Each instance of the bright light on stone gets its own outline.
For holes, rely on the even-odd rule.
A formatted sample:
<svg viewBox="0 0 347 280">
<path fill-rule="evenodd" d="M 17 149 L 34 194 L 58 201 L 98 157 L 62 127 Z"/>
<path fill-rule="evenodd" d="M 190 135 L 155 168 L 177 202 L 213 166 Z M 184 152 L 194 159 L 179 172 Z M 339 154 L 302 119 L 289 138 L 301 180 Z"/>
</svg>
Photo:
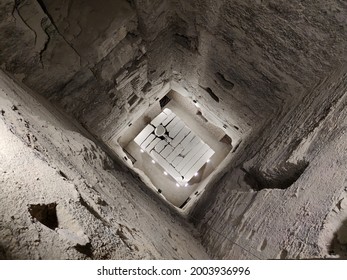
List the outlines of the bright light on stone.
<svg viewBox="0 0 347 280">
<path fill-rule="evenodd" d="M 177 187 L 181 187 L 180 186 L 177 182 L 176 185 Z"/>
<path fill-rule="evenodd" d="M 188 187 L 190 185 L 187 183 L 186 182 L 185 187 Z"/>
<path fill-rule="evenodd" d="M 206 162 L 215 152 L 215 151 L 198 136 L 191 132 L 191 130 L 174 112 L 167 108 L 165 108 L 134 138 L 134 142 L 149 154 L 155 162 L 159 165 L 178 183 L 182 186 L 191 179 L 194 175 Z M 182 145 L 186 151 L 185 155 L 180 155 L 182 151 L 178 151 Z M 181 159 L 180 163 L 174 160 L 179 154 Z M 160 139 L 163 135 L 165 135 L 164 139 Z M 199 149 L 194 148 L 199 145 Z M 171 155 L 176 155 L 171 159 Z M 194 157 L 196 160 L 190 160 Z"/>
<path fill-rule="evenodd" d="M 163 172 L 166 177 L 167 175 L 169 174 L 165 171 Z"/>
<path fill-rule="evenodd" d="M 196 177 L 200 174 L 197 172 L 193 175 Z"/>
<path fill-rule="evenodd" d="M 154 165 L 156 163 L 153 159 L 152 162 Z"/>
<path fill-rule="evenodd" d="M 141 149 L 140 152 L 143 153 L 144 153 L 144 150 Z"/>
<path fill-rule="evenodd" d="M 210 161 L 210 159 L 208 159 L 207 162 L 208 164 Z"/>
</svg>

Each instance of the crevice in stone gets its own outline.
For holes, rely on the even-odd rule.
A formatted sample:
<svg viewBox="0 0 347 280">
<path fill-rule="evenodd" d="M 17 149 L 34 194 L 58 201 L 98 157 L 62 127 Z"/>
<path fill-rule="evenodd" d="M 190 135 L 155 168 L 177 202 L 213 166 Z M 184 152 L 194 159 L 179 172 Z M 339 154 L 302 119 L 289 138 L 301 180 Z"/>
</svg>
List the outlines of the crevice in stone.
<svg viewBox="0 0 347 280">
<path fill-rule="evenodd" d="M 195 114 L 198 116 L 206 123 L 208 123 L 208 121 L 203 115 L 201 111 L 200 110 Z"/>
<path fill-rule="evenodd" d="M 23 22 L 34 34 L 34 43 L 36 46 L 37 38 L 37 34 L 28 24 L 25 20 L 20 13 L 20 5 L 25 1 L 17 0 L 16 0 L 14 6 L 14 8 L 12 12 L 12 16 L 14 16 L 14 12 L 17 11 L 17 13 L 20 18 Z"/>
<path fill-rule="evenodd" d="M 144 93 L 148 93 L 150 90 L 152 86 L 153 85 L 149 82 L 148 82 L 143 86 L 142 91 Z"/>
<path fill-rule="evenodd" d="M 58 172 L 60 176 L 62 176 L 64 179 L 69 180 L 68 176 L 63 172 L 60 170 Z"/>
<path fill-rule="evenodd" d="M 93 258 L 93 250 L 92 246 L 90 242 L 88 242 L 88 243 L 84 245 L 78 244 L 73 247 L 79 252 L 85 255 L 90 258 Z"/>
<path fill-rule="evenodd" d="M 61 32 L 59 30 L 53 19 L 53 18 L 47 9 L 43 1 L 41 0 L 37 0 L 37 2 L 40 6 L 42 10 L 46 15 L 51 23 L 54 27 L 57 33 L 59 34 L 66 44 L 68 44 L 74 52 L 78 55 L 79 59 L 79 64 L 82 65 L 81 62 L 81 57 L 80 55 L 70 42 L 68 42 Z M 47 34 L 46 32 L 47 36 L 50 36 Z"/>
<path fill-rule="evenodd" d="M 248 171 L 243 168 L 240 168 L 246 173 L 245 177 L 245 181 L 253 190 L 258 191 L 265 189 L 286 189 L 296 182 L 304 172 L 309 165 L 309 163 L 304 159 L 295 163 L 286 162 L 279 167 L 274 169 L 270 172 L 263 172 L 256 168 L 252 168 Z"/>
<path fill-rule="evenodd" d="M 8 257 L 8 255 L 5 248 L 0 244 L 0 260 L 9 260 L 11 259 L 9 255 Z"/>
<path fill-rule="evenodd" d="M 160 107 L 163 108 L 169 103 L 171 99 L 167 96 L 164 96 L 161 100 L 160 98 L 159 104 L 160 102 Z"/>
<path fill-rule="evenodd" d="M 232 90 L 234 86 L 234 83 L 233 83 L 227 79 L 226 79 L 224 75 L 219 72 L 218 71 L 215 75 L 217 79 L 223 87 L 224 87 L 229 90 Z"/>
<path fill-rule="evenodd" d="M 224 143 L 228 145 L 232 146 L 232 140 L 230 136 L 226 134 L 221 138 L 220 142 Z"/>
<path fill-rule="evenodd" d="M 341 225 L 339 229 L 335 232 L 329 246 L 329 254 L 337 256 L 341 259 L 347 259 L 347 220 L 344 220 Z"/>
<path fill-rule="evenodd" d="M 109 223 L 102 217 L 101 216 L 99 213 L 97 213 L 95 209 L 91 206 L 81 197 L 80 196 L 80 201 L 81 205 L 85 207 L 95 218 L 101 221 L 104 225 L 108 225 Z"/>
<path fill-rule="evenodd" d="M 210 97 L 218 103 L 219 103 L 219 99 L 220 100 L 218 96 L 214 93 L 210 87 L 204 88 L 206 87 L 199 86 L 202 88 L 210 95 Z"/>
<path fill-rule="evenodd" d="M 28 210 L 31 215 L 31 216 L 44 225 L 53 230 L 55 230 L 59 225 L 56 210 L 57 203 L 51 203 L 49 204 L 42 204 L 30 205 Z"/>
<path fill-rule="evenodd" d="M 51 38 L 47 29 L 48 28 L 44 26 L 47 24 L 47 18 L 43 18 L 41 22 L 41 26 L 46 34 L 47 35 L 47 39 L 44 44 L 43 48 L 40 50 L 39 55 L 39 60 L 42 68 L 44 68 L 43 60 L 43 55 L 46 51 L 50 42 Z"/>
<path fill-rule="evenodd" d="M 280 258 L 281 260 L 286 259 L 288 255 L 288 251 L 285 249 L 283 249 L 280 254 Z"/>
<path fill-rule="evenodd" d="M 188 50 L 193 52 L 197 52 L 198 50 L 198 45 L 197 38 L 193 37 L 186 36 L 179 33 L 175 33 L 174 35 L 174 39 L 176 43 Z"/>
</svg>

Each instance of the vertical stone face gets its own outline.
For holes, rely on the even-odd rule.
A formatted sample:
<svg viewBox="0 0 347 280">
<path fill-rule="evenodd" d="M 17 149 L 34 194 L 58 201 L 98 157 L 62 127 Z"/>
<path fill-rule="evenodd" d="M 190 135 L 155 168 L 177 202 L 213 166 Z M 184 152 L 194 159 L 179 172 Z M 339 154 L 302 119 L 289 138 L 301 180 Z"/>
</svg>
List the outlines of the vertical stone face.
<svg viewBox="0 0 347 280">
<path fill-rule="evenodd" d="M 197 84 L 209 87 L 225 102 L 229 102 L 228 107 L 243 119 L 253 126 L 260 125 L 259 120 L 270 118 L 278 111 L 288 110 L 282 105 L 300 100 L 305 94 L 311 88 L 335 68 L 346 63 L 346 43 L 345 36 L 347 32 L 344 17 L 346 10 L 345 4 L 340 1 L 293 1 L 289 3 L 284 1 L 196 1 L 192 3 L 185 1 L 180 1 L 180 17 L 186 20 L 188 26 L 194 26 L 196 30 L 194 36 L 199 40 L 198 55 L 180 51 L 177 45 L 177 56 L 178 62 L 175 66 L 195 89 L 203 95 Z M 220 73 L 235 85 L 234 90 L 229 90 L 217 84 L 214 75 Z M 188 31 L 186 36 L 193 36 Z"/>
<path fill-rule="evenodd" d="M 333 241 L 335 231 L 340 234 L 344 231 L 337 226 L 346 218 L 345 207 L 338 207 L 346 198 L 345 179 L 346 173 L 343 167 L 346 161 L 345 129 L 347 118 L 346 104 L 347 76 L 346 66 L 335 71 L 310 91 L 308 95 L 299 106 L 293 108 L 278 125 L 273 127 L 272 134 L 265 133 L 262 145 L 257 147 L 257 141 L 250 141 L 240 153 L 240 162 L 234 162 L 231 171 L 215 184 L 214 195 L 207 190 L 193 213 L 199 218 L 203 217 L 198 225 L 203 233 L 204 244 L 210 249 L 209 253 L 218 258 L 283 258 L 321 258 L 328 255 L 329 246 L 334 247 L 342 257 L 347 253 L 335 244 L 341 241 Z M 256 150 L 253 160 L 244 161 L 249 155 L 253 155 Z M 267 245 L 262 246 L 266 240 Z M 329 238 L 326 232 L 330 232 Z"/>
<path fill-rule="evenodd" d="M 194 99 L 220 118 L 225 126 L 235 128 L 243 137 L 242 145 L 222 177 L 209 185 L 211 190 L 220 189 L 219 193 L 207 189 L 201 200 L 191 212 L 198 219 L 196 223 L 204 237 L 204 244 L 212 256 L 218 258 L 258 257 L 273 258 L 322 255 L 324 250 L 309 244 L 328 238 L 329 229 L 318 235 L 324 218 L 341 194 L 342 177 L 334 173 L 345 174 L 340 165 L 346 154 L 341 140 L 345 114 L 344 106 L 346 87 L 347 44 L 346 3 L 340 0 L 277 1 L 207 0 L 188 1 L 176 0 L 155 1 L 143 0 L 96 1 L 88 0 L 71 1 L 36 0 L 11 1 L 3 0 L 0 4 L 0 67 L 73 117 L 98 139 L 106 143 L 154 102 L 159 91 L 172 83 L 191 93 Z M 330 223 L 340 219 L 333 216 Z M 321 176 L 328 169 L 326 179 Z M 269 229 L 274 229 L 272 236 Z"/>
<path fill-rule="evenodd" d="M 1 64 L 3 69 L 15 75 L 31 88 L 43 95 L 75 117 L 101 139 L 106 140 L 129 121 L 134 107 L 142 104 L 142 106 L 154 100 L 153 94 L 168 81 L 171 59 L 168 51 L 170 41 L 165 31 L 172 19 L 168 3 L 137 2 L 131 4 L 127 1 L 104 1 L 102 5 L 93 1 L 66 1 L 62 4 L 55 1 L 38 1 L 30 0 L 20 2 L 8 1 L 2 3 L 3 18 L 1 25 L 3 32 Z M 128 103 L 136 95 L 137 101 Z"/>
<path fill-rule="evenodd" d="M 197 236 L 195 230 L 174 211 L 154 195 L 130 172 L 113 161 L 92 141 L 84 136 L 81 129 L 37 95 L 22 88 L 2 72 L 0 72 L 0 200 L 0 259 L 204 259 L 208 258 L 203 247 L 193 236 Z"/>
</svg>

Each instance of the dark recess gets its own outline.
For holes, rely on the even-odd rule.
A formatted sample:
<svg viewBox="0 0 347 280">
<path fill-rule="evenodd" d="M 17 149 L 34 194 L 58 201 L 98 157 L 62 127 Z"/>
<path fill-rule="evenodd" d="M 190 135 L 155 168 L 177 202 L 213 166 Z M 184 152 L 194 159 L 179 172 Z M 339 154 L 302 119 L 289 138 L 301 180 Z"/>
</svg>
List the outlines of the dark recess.
<svg viewBox="0 0 347 280">
<path fill-rule="evenodd" d="M 186 200 L 179 208 L 182 209 L 186 206 L 191 199 L 189 196 Z"/>
<path fill-rule="evenodd" d="M 63 172 L 60 170 L 58 172 L 60 176 L 62 176 L 64 179 L 69 180 L 67 175 Z"/>
<path fill-rule="evenodd" d="M 11 259 L 7 254 L 5 249 L 0 243 L 0 260 L 7 260 Z"/>
<path fill-rule="evenodd" d="M 94 257 L 93 256 L 93 252 L 91 243 L 86 243 L 88 244 L 82 245 L 78 244 L 73 247 L 79 252 L 85 255 L 90 258 Z"/>
<path fill-rule="evenodd" d="M 339 229 L 334 233 L 333 238 L 329 246 L 329 254 L 332 255 L 337 256 L 341 259 L 347 260 L 347 243 L 343 242 L 347 235 L 347 220 L 344 220 Z"/>
<path fill-rule="evenodd" d="M 219 102 L 219 97 L 213 92 L 211 88 L 208 87 L 206 88 L 199 86 L 202 88 L 209 94 L 212 99 L 214 99 L 218 104 Z"/>
<path fill-rule="evenodd" d="M 149 82 L 147 82 L 142 89 L 143 92 L 145 93 L 149 92 L 152 86 L 153 85 Z"/>
<path fill-rule="evenodd" d="M 81 197 L 80 196 L 80 201 L 81 205 L 85 207 L 95 218 L 101 221 L 104 225 L 108 225 L 108 222 L 100 216 L 100 214 L 91 206 Z"/>
<path fill-rule="evenodd" d="M 158 102 L 160 103 L 160 107 L 163 108 L 169 103 L 171 99 L 167 96 L 165 96 Z"/>
<path fill-rule="evenodd" d="M 246 173 L 245 178 L 246 183 L 253 189 L 257 191 L 264 189 L 285 189 L 289 188 L 292 184 L 298 180 L 300 176 L 304 173 L 309 164 L 306 160 L 302 160 L 295 164 L 286 162 L 277 168 L 275 168 L 269 172 L 265 173 L 256 168 L 252 168 L 248 171 L 243 168 L 241 169 Z"/>
<path fill-rule="evenodd" d="M 135 94 L 133 95 L 132 95 L 128 101 L 128 104 L 131 106 L 133 106 L 138 99 L 139 99 L 137 95 Z"/>
<path fill-rule="evenodd" d="M 201 114 L 203 113 L 199 110 L 196 114 L 197 115 L 205 122 L 207 123 L 209 121 Z"/>
<path fill-rule="evenodd" d="M 174 36 L 175 42 L 192 52 L 197 52 L 198 48 L 198 39 L 195 37 L 191 37 L 176 33 Z"/>
<path fill-rule="evenodd" d="M 53 203 L 49 204 L 44 204 L 30 205 L 29 208 L 29 212 L 33 218 L 34 218 L 41 223 L 51 229 L 54 230 L 59 227 L 58 226 L 58 221 L 56 211 L 56 203 Z"/>
<path fill-rule="evenodd" d="M 225 134 L 221 140 L 219 141 L 226 144 L 232 146 L 232 141 L 231 137 L 226 134 Z"/>
<path fill-rule="evenodd" d="M 225 76 L 219 72 L 218 71 L 215 75 L 218 81 L 221 85 L 227 89 L 231 90 L 232 88 L 233 90 L 234 85 L 235 84 L 225 78 Z"/>
<path fill-rule="evenodd" d="M 280 260 L 281 258 L 282 260 L 287 258 L 288 254 L 288 251 L 285 249 L 284 248 L 281 252 L 280 256 Z"/>
</svg>

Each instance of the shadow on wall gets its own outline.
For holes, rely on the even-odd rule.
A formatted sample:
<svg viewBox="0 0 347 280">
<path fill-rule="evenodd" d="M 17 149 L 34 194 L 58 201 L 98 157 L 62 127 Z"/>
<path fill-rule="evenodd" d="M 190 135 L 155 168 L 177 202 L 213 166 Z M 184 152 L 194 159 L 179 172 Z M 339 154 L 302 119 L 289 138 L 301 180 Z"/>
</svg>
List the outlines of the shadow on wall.
<svg viewBox="0 0 347 280">
<path fill-rule="evenodd" d="M 241 169 L 246 173 L 245 177 L 245 181 L 253 190 L 258 191 L 264 189 L 285 189 L 289 188 L 292 184 L 296 182 L 305 171 L 309 164 L 306 160 L 302 160 L 295 163 L 286 162 L 278 167 L 274 169 L 269 172 L 264 172 L 256 168 L 252 168 L 248 171 L 243 168 Z"/>
<path fill-rule="evenodd" d="M 0 244 L 0 260 L 10 260 L 11 258 L 11 257 L 7 255 L 5 248 Z"/>
<path fill-rule="evenodd" d="M 342 224 L 338 230 L 334 233 L 334 236 L 330 244 L 329 249 L 329 254 L 337 256 L 340 259 L 347 260 L 347 218 Z"/>
</svg>

